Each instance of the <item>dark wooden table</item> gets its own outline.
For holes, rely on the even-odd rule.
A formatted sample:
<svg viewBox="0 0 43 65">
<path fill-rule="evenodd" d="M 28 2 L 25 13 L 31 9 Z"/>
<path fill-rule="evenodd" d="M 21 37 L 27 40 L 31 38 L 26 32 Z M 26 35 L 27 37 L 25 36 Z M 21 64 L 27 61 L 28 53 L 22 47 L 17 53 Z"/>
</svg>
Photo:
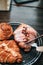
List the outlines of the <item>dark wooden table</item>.
<svg viewBox="0 0 43 65">
<path fill-rule="evenodd" d="M 43 2 L 41 1 L 42 2 L 38 2 L 40 1 L 28 4 L 26 4 L 23 6 L 16 6 L 14 2 L 12 1 L 11 7 L 11 11 L 9 12 L 0 12 L 0 22 L 6 22 L 11 23 L 18 22 L 22 23 L 20 22 L 28 24 L 32 26 L 41 34 L 43 34 Z M 43 65 L 43 52 L 41 56 L 36 63 L 32 65 Z"/>
</svg>

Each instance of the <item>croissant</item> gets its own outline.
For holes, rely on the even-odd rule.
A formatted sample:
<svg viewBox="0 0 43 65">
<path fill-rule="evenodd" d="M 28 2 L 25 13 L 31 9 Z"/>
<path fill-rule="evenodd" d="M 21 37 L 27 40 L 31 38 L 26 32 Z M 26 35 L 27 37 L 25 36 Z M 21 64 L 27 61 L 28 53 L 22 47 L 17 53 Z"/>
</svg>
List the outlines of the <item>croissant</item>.
<svg viewBox="0 0 43 65">
<path fill-rule="evenodd" d="M 20 50 L 15 41 L 13 40 L 3 40 L 5 41 L 0 41 L 0 62 L 3 63 L 3 62 L 6 63 L 16 63 L 14 62 L 20 63 L 22 60 L 22 56 L 20 52 Z"/>
<path fill-rule="evenodd" d="M 11 26 L 12 25 L 10 25 L 7 23 L 0 23 L 0 40 L 2 40 L 9 39 L 12 34 L 13 34 L 13 30 Z"/>
</svg>

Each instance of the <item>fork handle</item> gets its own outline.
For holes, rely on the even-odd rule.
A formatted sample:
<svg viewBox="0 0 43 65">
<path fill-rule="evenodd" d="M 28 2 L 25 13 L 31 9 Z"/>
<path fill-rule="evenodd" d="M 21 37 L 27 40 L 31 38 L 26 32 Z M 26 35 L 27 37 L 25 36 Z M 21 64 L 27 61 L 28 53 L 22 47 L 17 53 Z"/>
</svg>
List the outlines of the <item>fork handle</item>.
<svg viewBox="0 0 43 65">
<path fill-rule="evenodd" d="M 26 42 L 27 44 L 33 42 L 31 41 L 35 41 L 35 40 L 40 38 L 43 37 L 43 33 L 42 35 L 38 36 L 30 41 Z"/>
<path fill-rule="evenodd" d="M 40 47 L 36 47 L 36 51 L 43 52 L 43 46 L 38 46 Z"/>
</svg>

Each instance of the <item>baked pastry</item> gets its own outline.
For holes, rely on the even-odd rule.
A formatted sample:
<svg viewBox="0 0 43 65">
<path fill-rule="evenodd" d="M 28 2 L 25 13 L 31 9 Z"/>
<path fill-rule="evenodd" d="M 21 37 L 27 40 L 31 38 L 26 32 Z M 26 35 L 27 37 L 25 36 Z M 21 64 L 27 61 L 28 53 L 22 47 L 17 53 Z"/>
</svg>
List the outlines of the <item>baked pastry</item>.
<svg viewBox="0 0 43 65">
<path fill-rule="evenodd" d="M 20 50 L 15 41 L 13 40 L 6 40 L 4 41 L 0 41 L 0 62 L 3 63 L 3 62 L 6 63 L 16 63 L 14 62 L 20 63 L 22 60 L 22 55 L 20 54 Z"/>
<path fill-rule="evenodd" d="M 18 27 L 14 32 L 14 38 L 17 43 L 18 41 L 18 45 L 22 48 L 25 50 L 23 51 L 30 51 L 31 47 L 30 45 L 26 44 L 26 42 L 30 41 L 36 37 L 37 36 L 37 32 L 30 26 L 25 24 L 22 24 L 18 26 Z"/>
<path fill-rule="evenodd" d="M 6 23 L 0 23 L 0 40 L 10 39 L 8 38 L 13 34 L 13 30 L 10 24 Z"/>
</svg>

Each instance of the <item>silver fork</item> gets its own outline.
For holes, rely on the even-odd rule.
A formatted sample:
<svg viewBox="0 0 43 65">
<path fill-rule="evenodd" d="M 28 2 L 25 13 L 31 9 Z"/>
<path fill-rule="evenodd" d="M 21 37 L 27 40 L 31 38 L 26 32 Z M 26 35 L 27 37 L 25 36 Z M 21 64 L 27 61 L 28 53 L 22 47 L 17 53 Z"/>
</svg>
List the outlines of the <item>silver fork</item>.
<svg viewBox="0 0 43 65">
<path fill-rule="evenodd" d="M 37 43 L 33 43 L 29 44 L 33 47 L 36 47 L 36 51 L 43 52 L 43 46 L 37 46 Z"/>
</svg>

